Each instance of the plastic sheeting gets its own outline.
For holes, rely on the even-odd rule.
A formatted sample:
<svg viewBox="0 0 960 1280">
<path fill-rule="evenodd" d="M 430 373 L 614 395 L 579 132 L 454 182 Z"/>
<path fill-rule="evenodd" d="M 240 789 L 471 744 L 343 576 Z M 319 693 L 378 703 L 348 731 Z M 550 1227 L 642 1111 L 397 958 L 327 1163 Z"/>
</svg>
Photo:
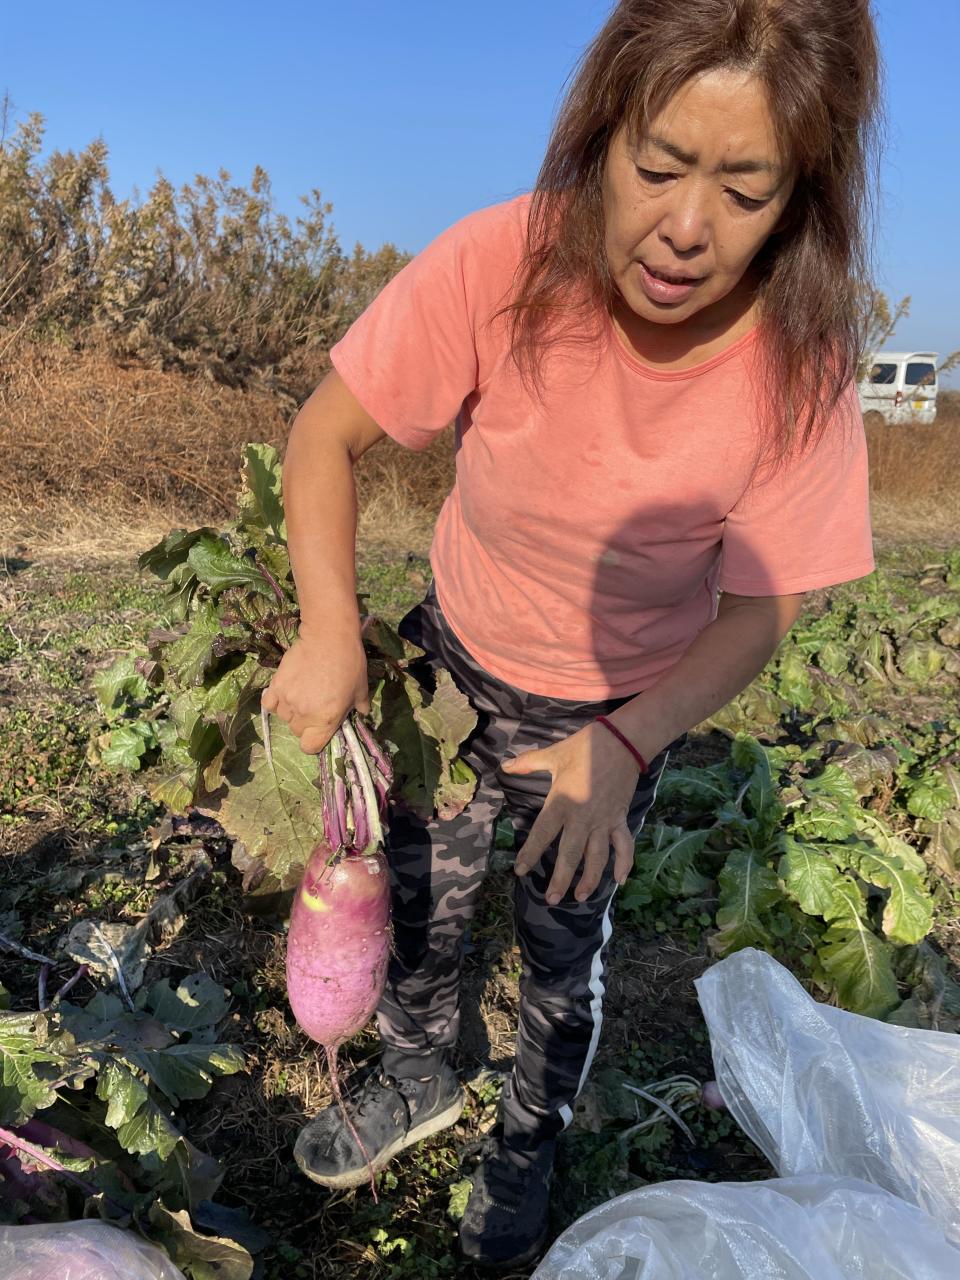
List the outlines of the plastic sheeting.
<svg viewBox="0 0 960 1280">
<path fill-rule="evenodd" d="M 183 1274 L 159 1248 L 148 1244 L 135 1235 L 94 1219 L 39 1225 L 0 1227 L 0 1280 L 184 1280 Z"/>
<path fill-rule="evenodd" d="M 960 1246 L 960 1035 L 895 1026 L 819 1003 L 810 997 L 790 972 L 766 953 L 748 947 L 707 970 L 695 984 L 708 1027 L 718 1087 L 733 1116 L 781 1175 L 816 1173 L 861 1178 L 925 1209 Z"/>
<path fill-rule="evenodd" d="M 955 1280 L 960 1270 L 960 1140 L 960 1036 L 893 1026 L 818 1003 L 771 957 L 752 948 L 742 950 L 709 969 L 695 984 L 709 1029 L 718 1086 L 734 1117 L 783 1177 L 752 1183 L 665 1182 L 623 1195 L 579 1219 L 556 1242 L 534 1275 L 535 1280 L 847 1280 Z"/>
<path fill-rule="evenodd" d="M 960 1270 L 960 1255 L 925 1213 L 862 1181 L 813 1176 L 740 1183 L 663 1182 L 616 1198 L 583 1216 L 558 1239 L 534 1274 L 534 1280 L 854 1280 L 954 1280 Z"/>
</svg>

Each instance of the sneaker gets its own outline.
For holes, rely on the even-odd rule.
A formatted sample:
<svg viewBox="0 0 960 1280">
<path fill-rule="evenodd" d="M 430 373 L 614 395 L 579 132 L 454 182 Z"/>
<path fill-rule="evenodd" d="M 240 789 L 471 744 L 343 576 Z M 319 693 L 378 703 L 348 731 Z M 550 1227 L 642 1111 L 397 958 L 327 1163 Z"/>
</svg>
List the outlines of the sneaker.
<svg viewBox="0 0 960 1280">
<path fill-rule="evenodd" d="M 535 1149 L 521 1151 L 511 1149 L 495 1136 L 491 1141 L 486 1157 L 477 1172 L 460 1227 L 460 1247 L 464 1257 L 476 1265 L 493 1269 L 506 1269 L 521 1266 L 533 1260 L 543 1248 L 548 1236 L 548 1206 L 556 1143 L 555 1139 L 544 1141 Z"/>
<path fill-rule="evenodd" d="M 463 1109 L 464 1095 L 450 1066 L 443 1065 L 439 1073 L 421 1080 L 409 1078 L 397 1079 L 380 1072 L 368 1077 L 355 1103 L 349 1103 L 352 1121 L 368 1153 L 375 1172 L 383 1168 L 395 1154 L 455 1123 Z M 333 1102 L 300 1132 L 294 1150 L 295 1162 L 306 1176 L 323 1186 L 339 1189 L 358 1187 L 370 1180 L 368 1165 L 351 1134 L 338 1105 Z"/>
</svg>

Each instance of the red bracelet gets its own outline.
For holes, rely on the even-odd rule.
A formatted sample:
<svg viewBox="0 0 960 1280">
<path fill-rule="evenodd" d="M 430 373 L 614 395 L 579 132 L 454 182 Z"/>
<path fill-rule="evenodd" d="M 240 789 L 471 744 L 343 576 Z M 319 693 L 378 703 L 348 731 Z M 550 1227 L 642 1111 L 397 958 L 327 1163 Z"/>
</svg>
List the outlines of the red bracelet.
<svg viewBox="0 0 960 1280">
<path fill-rule="evenodd" d="M 607 718 L 602 715 L 596 717 L 596 721 L 602 724 L 628 749 L 640 766 L 641 775 L 649 773 L 649 766 L 641 754 L 618 728 Z"/>
</svg>

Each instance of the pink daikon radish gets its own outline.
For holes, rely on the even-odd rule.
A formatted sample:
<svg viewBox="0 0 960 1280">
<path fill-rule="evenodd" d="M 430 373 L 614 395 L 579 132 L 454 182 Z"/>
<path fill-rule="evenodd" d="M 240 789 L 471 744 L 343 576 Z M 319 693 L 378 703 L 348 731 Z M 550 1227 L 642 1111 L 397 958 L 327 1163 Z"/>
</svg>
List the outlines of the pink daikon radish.
<svg viewBox="0 0 960 1280">
<path fill-rule="evenodd" d="M 322 794 L 325 839 L 312 852 L 293 903 L 287 945 L 286 968 L 288 999 L 302 1031 L 323 1046 L 330 1073 L 333 1093 L 356 1144 L 368 1165 L 373 1195 L 377 1200 L 374 1169 L 354 1126 L 340 1088 L 336 1057 L 340 1046 L 363 1028 L 375 1011 L 385 986 L 390 947 L 390 895 L 388 866 L 381 850 L 383 839 L 381 820 L 391 779 L 390 761 L 358 718 L 353 725 L 348 718 L 321 755 L 319 786 Z"/>
</svg>

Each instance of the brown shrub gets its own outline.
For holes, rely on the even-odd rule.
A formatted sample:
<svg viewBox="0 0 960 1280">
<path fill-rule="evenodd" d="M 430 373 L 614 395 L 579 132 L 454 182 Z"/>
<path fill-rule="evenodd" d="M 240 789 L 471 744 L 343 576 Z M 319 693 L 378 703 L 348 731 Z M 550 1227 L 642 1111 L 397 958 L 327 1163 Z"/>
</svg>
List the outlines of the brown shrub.
<svg viewBox="0 0 960 1280">
<path fill-rule="evenodd" d="M 283 449 L 297 404 L 263 390 L 232 389 L 204 378 L 117 365 L 105 355 L 22 341 L 7 355 L 0 377 L 0 545 L 64 550 L 80 545 L 90 554 L 142 549 L 176 524 L 224 523 L 234 512 L 242 445 L 261 440 Z M 417 454 L 386 441 L 363 459 L 357 469 L 361 543 L 373 549 L 426 551 L 434 518 L 453 480 L 452 442 L 447 434 L 430 449 Z M 326 355 L 317 352 L 306 374 L 314 386 L 329 365 Z"/>
<path fill-rule="evenodd" d="M 33 551 L 82 549 L 92 556 L 140 551 L 175 525 L 225 522 L 234 513 L 241 448 L 248 441 L 266 441 L 283 449 L 297 404 L 265 390 L 234 390 L 199 376 L 120 367 L 105 356 L 22 342 L 7 356 L 0 377 L 0 445 L 5 463 L 0 471 L 0 550 L 22 543 Z M 880 539 L 921 538 L 938 543 L 955 543 L 960 519 L 960 393 L 943 393 L 938 420 L 933 427 L 867 425 L 875 532 Z M 370 451 L 356 468 L 360 513 L 358 540 L 362 555 L 427 550 L 436 514 L 454 479 L 452 438 L 448 431 L 424 452 L 414 453 L 387 441 Z M 307 385 L 316 385 L 329 363 L 323 352 L 314 352 Z"/>
</svg>

